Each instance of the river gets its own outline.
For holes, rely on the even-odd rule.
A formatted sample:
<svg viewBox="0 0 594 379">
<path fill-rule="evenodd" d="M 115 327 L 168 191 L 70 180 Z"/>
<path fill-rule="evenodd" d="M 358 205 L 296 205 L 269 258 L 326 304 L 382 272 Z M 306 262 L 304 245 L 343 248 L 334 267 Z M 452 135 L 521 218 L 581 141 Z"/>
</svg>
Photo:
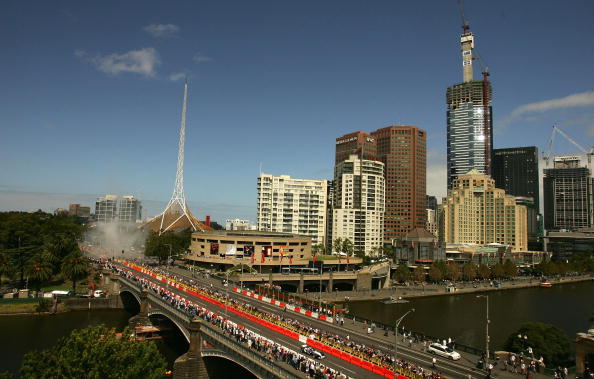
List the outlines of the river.
<svg viewBox="0 0 594 379">
<path fill-rule="evenodd" d="M 564 330 L 572 340 L 578 332 L 585 332 L 590 325 L 588 319 L 594 315 L 594 281 L 588 281 L 556 285 L 550 288 L 536 287 L 488 292 L 489 300 L 491 350 L 502 349 L 508 336 L 519 328 L 524 322 L 537 321 L 554 325 Z M 477 297 L 477 293 L 471 294 L 447 295 L 410 299 L 410 303 L 400 304 L 384 304 L 379 301 L 370 301 L 352 302 L 349 306 L 351 314 L 391 325 L 402 315 L 411 308 L 415 308 L 415 312 L 406 317 L 400 325 L 407 329 L 442 338 L 450 337 L 460 343 L 478 348 L 484 348 L 485 342 L 486 299 Z"/>
<path fill-rule="evenodd" d="M 101 324 L 121 330 L 127 325 L 132 314 L 126 310 L 102 310 L 67 312 L 54 315 L 26 315 L 0 316 L 0 371 L 9 371 L 15 374 L 19 372 L 23 356 L 27 351 L 46 349 L 56 344 L 60 338 L 69 335 L 73 330 Z M 174 333 L 170 333 L 162 340 L 156 341 L 158 348 L 167 360 L 169 368 L 173 368 L 173 363 L 176 358 L 187 351 L 188 345 L 183 335 L 173 328 Z M 250 378 L 251 374 L 236 364 L 220 358 L 210 358 L 205 358 L 205 363 L 211 378 L 239 377 Z"/>
</svg>

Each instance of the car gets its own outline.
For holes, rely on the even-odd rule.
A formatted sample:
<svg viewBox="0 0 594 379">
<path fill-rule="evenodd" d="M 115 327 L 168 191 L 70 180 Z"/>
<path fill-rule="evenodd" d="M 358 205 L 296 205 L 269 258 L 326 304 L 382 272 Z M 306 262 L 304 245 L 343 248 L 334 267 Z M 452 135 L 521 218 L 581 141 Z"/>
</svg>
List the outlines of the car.
<svg viewBox="0 0 594 379">
<path fill-rule="evenodd" d="M 452 360 L 458 360 L 462 357 L 461 356 L 460 354 L 449 347 L 438 343 L 431 343 L 428 348 L 428 352 L 445 357 Z"/>
<path fill-rule="evenodd" d="M 318 359 L 322 359 L 326 356 L 322 353 L 306 345 L 302 345 L 301 348 L 301 352 L 311 356 L 314 358 Z"/>
<path fill-rule="evenodd" d="M 105 292 L 102 290 L 95 290 L 93 294 L 94 297 L 105 297 Z"/>
</svg>

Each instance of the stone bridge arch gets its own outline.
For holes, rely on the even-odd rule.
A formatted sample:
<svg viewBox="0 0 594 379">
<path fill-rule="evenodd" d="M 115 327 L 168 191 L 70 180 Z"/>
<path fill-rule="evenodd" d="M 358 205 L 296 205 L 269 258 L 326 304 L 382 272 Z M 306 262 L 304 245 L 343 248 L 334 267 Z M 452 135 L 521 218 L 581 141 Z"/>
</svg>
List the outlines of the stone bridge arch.
<svg viewBox="0 0 594 379">
<path fill-rule="evenodd" d="M 188 329 L 188 322 L 184 325 L 179 322 L 176 318 L 170 316 L 169 313 L 160 309 L 150 309 L 148 312 L 148 317 L 157 315 L 161 316 L 165 318 L 175 325 L 178 329 L 184 336 L 188 343 L 190 343 L 190 333 Z"/>
</svg>

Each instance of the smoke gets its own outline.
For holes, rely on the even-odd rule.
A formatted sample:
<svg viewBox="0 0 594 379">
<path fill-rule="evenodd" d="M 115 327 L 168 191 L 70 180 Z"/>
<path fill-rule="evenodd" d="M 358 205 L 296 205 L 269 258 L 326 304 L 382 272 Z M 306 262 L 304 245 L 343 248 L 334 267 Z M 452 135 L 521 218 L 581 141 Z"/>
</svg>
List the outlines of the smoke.
<svg viewBox="0 0 594 379">
<path fill-rule="evenodd" d="M 107 223 L 98 223 L 91 225 L 84 237 L 85 243 L 89 245 L 94 254 L 100 256 L 131 259 L 142 259 L 144 256 L 144 245 L 149 232 L 138 228 L 137 224 L 124 223 L 115 221 Z"/>
</svg>

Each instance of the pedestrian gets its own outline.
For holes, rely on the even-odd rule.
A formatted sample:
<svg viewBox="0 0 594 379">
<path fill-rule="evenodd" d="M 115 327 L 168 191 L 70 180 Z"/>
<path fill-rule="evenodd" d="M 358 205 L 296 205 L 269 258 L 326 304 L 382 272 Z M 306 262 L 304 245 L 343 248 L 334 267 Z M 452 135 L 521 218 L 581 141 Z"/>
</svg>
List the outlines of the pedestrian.
<svg viewBox="0 0 594 379">
<path fill-rule="evenodd" d="M 436 369 L 436 359 L 434 356 L 432 359 L 432 368 L 435 369 Z"/>
</svg>

